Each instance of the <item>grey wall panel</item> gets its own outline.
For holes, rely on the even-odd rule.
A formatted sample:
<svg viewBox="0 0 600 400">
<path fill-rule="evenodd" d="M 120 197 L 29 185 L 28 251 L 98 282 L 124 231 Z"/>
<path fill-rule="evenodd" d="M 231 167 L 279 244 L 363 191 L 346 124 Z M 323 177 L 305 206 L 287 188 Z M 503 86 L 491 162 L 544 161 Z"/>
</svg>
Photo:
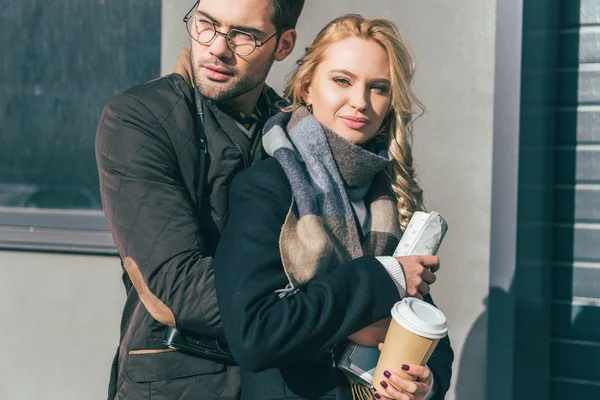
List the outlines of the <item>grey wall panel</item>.
<svg viewBox="0 0 600 400">
<path fill-rule="evenodd" d="M 541 167 L 540 164 L 544 164 L 545 167 L 553 160 L 554 152 L 551 147 L 539 146 L 525 146 L 521 149 L 522 157 L 519 161 L 519 182 L 525 187 L 530 187 L 533 185 L 539 185 L 549 180 L 553 180 L 553 172 L 552 168 L 545 168 Z M 541 207 L 547 207 L 548 205 L 542 204 Z M 541 202 L 539 198 L 537 202 Z"/>
<path fill-rule="evenodd" d="M 522 136 L 520 142 L 521 146 L 527 146 L 525 147 L 535 146 L 539 147 L 543 144 L 542 148 L 553 147 L 555 143 L 554 137 L 557 126 L 556 120 L 557 120 L 555 105 L 547 105 L 537 108 L 531 108 L 527 110 L 523 110 L 521 114 L 521 128 L 527 135 Z"/>
<path fill-rule="evenodd" d="M 577 380 L 565 380 L 557 379 L 552 381 L 551 400 L 563 400 L 567 399 L 572 400 L 587 400 L 596 398 L 600 392 L 600 384 L 595 382 L 589 382 Z"/>
<path fill-rule="evenodd" d="M 600 3 L 596 0 L 579 0 L 581 10 L 580 11 L 580 24 L 583 25 L 596 24 L 600 24 Z M 571 1 L 571 3 L 578 3 L 575 1 Z"/>
<path fill-rule="evenodd" d="M 567 147 L 563 148 L 558 148 L 556 152 L 556 160 L 557 164 L 556 173 L 556 184 L 571 184 L 576 182 L 583 183 L 587 182 L 591 183 L 596 182 L 600 182 L 600 149 L 593 147 Z"/>
<path fill-rule="evenodd" d="M 593 185 L 586 187 L 582 185 L 581 187 L 567 186 L 557 187 L 555 191 L 555 217 L 557 222 L 588 221 L 600 222 L 600 186 Z"/>
<path fill-rule="evenodd" d="M 592 27 L 584 27 L 580 29 L 574 28 L 562 31 L 560 35 L 561 56 L 560 64 L 564 67 L 571 66 L 576 66 L 581 63 L 595 63 L 600 62 L 600 29 L 594 26 Z"/>
<path fill-rule="evenodd" d="M 600 293 L 600 264 L 595 267 L 587 267 L 566 266 L 554 266 L 552 279 L 553 285 L 553 298 L 559 300 L 569 300 L 573 297 L 596 298 Z M 600 317 L 597 324 L 598 334 L 597 339 L 600 340 Z M 597 311 L 600 312 L 600 307 Z"/>
<path fill-rule="evenodd" d="M 554 337 L 568 339 L 576 339 L 588 341 L 600 341 L 600 312 L 600 307 L 596 306 L 589 306 L 573 305 L 568 301 L 558 301 L 553 304 L 552 309 L 553 316 L 552 323 L 552 332 Z M 569 284 L 567 279 L 564 283 Z"/>
<path fill-rule="evenodd" d="M 553 202 L 552 189 L 554 182 L 554 139 L 556 127 L 556 120 L 558 52 L 557 45 L 560 0 L 528 0 L 523 2 L 523 24 L 520 101 L 521 100 L 518 154 L 518 202 L 516 268 L 512 289 L 515 299 L 514 347 L 503 351 L 514 351 L 514 361 L 511 367 L 514 375 L 514 387 L 512 393 L 495 393 L 493 398 L 512 399 L 548 398 L 550 385 L 550 364 L 551 294 L 550 286 L 551 272 L 547 267 L 551 262 L 552 253 L 548 252 L 552 245 Z M 525 366 L 536 363 L 535 372 Z M 497 64 L 497 68 L 505 68 L 504 64 Z M 501 377 L 496 385 L 503 385 Z M 492 375 L 489 380 L 499 379 Z M 497 201 L 495 192 L 493 202 Z M 490 330 L 494 329 L 490 323 Z"/>
<path fill-rule="evenodd" d="M 554 233 L 554 254 L 555 260 L 559 262 L 586 261 L 596 262 L 600 261 L 600 230 L 595 226 L 587 226 L 583 224 L 574 228 L 570 224 L 561 225 L 555 226 Z"/>
<path fill-rule="evenodd" d="M 542 269 L 546 270 L 547 265 L 551 263 L 553 259 L 541 260 L 539 256 L 540 252 L 551 255 L 548 250 L 552 247 L 552 242 L 551 237 L 553 232 L 551 223 L 541 223 L 539 221 L 523 221 L 520 219 L 518 223 L 518 228 L 520 233 L 528 240 L 522 243 L 518 250 L 519 252 L 518 266 L 532 264 L 538 266 L 542 265 Z M 535 279 L 539 281 L 541 277 Z M 540 214 L 543 215 L 543 210 Z"/>
<path fill-rule="evenodd" d="M 600 370 L 597 363 L 600 353 L 600 300 L 600 168 L 600 40 L 600 0 L 561 0 L 560 60 L 558 118 L 555 155 L 556 165 L 554 252 L 554 261 L 552 269 L 552 334 L 554 338 L 552 348 L 553 398 L 578 399 L 597 398 L 599 391 Z"/>
<path fill-rule="evenodd" d="M 557 145 L 572 145 L 579 143 L 600 142 L 600 107 L 587 107 L 577 107 L 567 108 L 559 110 L 558 119 Z"/>
<path fill-rule="evenodd" d="M 552 364 L 552 369 L 553 375 L 562 377 L 579 379 L 600 381 L 600 369 L 598 366 L 598 360 L 600 360 L 600 345 L 591 342 L 555 340 L 552 344 L 552 351 L 553 355 Z"/>
<path fill-rule="evenodd" d="M 561 70 L 559 79 L 560 81 L 560 106 L 573 106 L 585 104 L 600 104 L 600 68 L 593 64 L 588 67 L 581 67 L 579 70 L 574 68 Z M 572 89 L 577 87 L 577 91 Z"/>
<path fill-rule="evenodd" d="M 600 3 L 596 0 L 581 0 L 577 1 L 569 0 L 563 0 L 561 3 L 561 26 L 566 27 L 576 27 L 581 25 L 600 24 Z"/>
<path fill-rule="evenodd" d="M 553 188 L 541 187 L 534 185 L 532 185 L 521 188 L 521 193 L 524 194 L 523 199 L 520 200 L 519 207 L 519 223 L 521 224 L 532 223 L 538 225 L 537 221 L 540 221 L 543 216 L 548 212 L 552 213 L 554 208 L 552 203 L 540 202 L 540 198 L 553 198 Z"/>
<path fill-rule="evenodd" d="M 555 84 L 557 77 L 557 70 L 546 67 L 545 69 L 540 69 L 536 68 L 523 71 L 522 78 L 523 83 L 526 83 L 529 89 L 521 93 L 522 101 L 526 101 L 529 105 L 525 111 L 528 113 L 539 111 L 540 108 L 545 108 L 544 112 L 550 110 L 555 111 L 556 101 L 556 95 L 557 89 Z"/>
<path fill-rule="evenodd" d="M 541 71 L 547 71 L 553 74 L 556 74 L 557 51 L 547 51 L 547 47 L 548 43 L 552 43 L 554 48 L 556 42 L 557 28 L 554 20 L 552 23 L 534 28 L 530 27 L 527 33 L 523 38 L 523 46 L 527 46 L 527 51 L 523 53 L 522 58 L 524 64 L 528 66 L 527 71 L 522 72 L 532 72 L 537 73 Z M 538 20 L 531 23 L 540 23 Z M 537 97 L 534 92 L 530 94 Z M 551 90 L 555 90 L 554 86 Z"/>
</svg>

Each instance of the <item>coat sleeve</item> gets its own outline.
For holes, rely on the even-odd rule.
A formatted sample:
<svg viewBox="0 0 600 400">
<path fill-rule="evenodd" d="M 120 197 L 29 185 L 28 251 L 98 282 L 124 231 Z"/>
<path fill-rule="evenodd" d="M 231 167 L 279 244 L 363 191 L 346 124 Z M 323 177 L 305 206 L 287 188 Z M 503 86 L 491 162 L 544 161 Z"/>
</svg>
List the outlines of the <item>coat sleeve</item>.
<svg viewBox="0 0 600 400">
<path fill-rule="evenodd" d="M 154 318 L 163 324 L 174 325 L 183 330 L 216 336 L 222 336 L 222 327 L 217 309 L 212 258 L 204 256 L 197 208 L 183 184 L 175 152 L 169 138 L 151 111 L 135 96 L 124 94 L 111 100 L 103 111 L 96 134 L 96 156 L 99 175 L 101 196 L 107 221 L 124 266 L 143 303 Z"/>
<path fill-rule="evenodd" d="M 279 251 L 279 234 L 291 202 L 291 191 L 286 177 L 275 159 L 270 159 L 239 174 L 233 182 L 230 194 L 230 214 L 215 257 L 215 271 L 218 299 L 226 335 L 234 358 L 242 367 L 252 371 L 259 371 L 280 365 L 287 360 L 314 355 L 344 340 L 347 336 L 388 315 L 393 304 L 399 300 L 398 290 L 382 265 L 373 257 L 365 256 L 346 263 L 328 274 L 314 278 L 309 284 L 293 295 L 280 298 L 275 291 L 284 288 L 289 282 L 284 272 Z"/>
<path fill-rule="evenodd" d="M 427 364 L 434 375 L 437 388 L 432 400 L 443 400 L 450 386 L 452 373 L 452 364 L 454 359 L 454 355 L 448 335 L 439 341 Z M 431 296 L 427 295 L 424 300 L 435 306 L 435 305 Z"/>
</svg>

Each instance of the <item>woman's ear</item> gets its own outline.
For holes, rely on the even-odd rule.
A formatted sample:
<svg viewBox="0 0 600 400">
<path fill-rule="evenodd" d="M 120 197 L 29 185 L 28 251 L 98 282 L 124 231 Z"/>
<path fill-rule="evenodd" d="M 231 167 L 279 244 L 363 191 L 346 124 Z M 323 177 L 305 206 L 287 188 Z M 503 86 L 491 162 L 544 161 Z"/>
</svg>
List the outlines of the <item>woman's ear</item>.
<svg viewBox="0 0 600 400">
<path fill-rule="evenodd" d="M 306 86 L 302 88 L 301 97 L 304 102 L 304 104 L 312 104 L 311 90 L 311 86 L 310 85 L 306 85 Z"/>
<path fill-rule="evenodd" d="M 293 50 L 295 46 L 297 37 L 297 33 L 295 29 L 289 29 L 284 31 L 279 39 L 278 45 L 277 49 L 275 53 L 275 58 L 277 61 L 281 61 L 285 59 Z"/>
</svg>

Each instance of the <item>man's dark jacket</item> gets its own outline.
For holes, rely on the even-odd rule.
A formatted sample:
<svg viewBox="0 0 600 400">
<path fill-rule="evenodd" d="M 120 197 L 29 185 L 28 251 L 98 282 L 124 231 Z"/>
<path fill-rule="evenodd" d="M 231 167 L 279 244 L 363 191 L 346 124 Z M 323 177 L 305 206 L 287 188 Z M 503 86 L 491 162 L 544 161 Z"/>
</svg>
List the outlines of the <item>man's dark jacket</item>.
<svg viewBox="0 0 600 400">
<path fill-rule="evenodd" d="M 252 149 L 260 138 L 260 133 L 252 140 L 242 132 L 236 123 L 209 101 L 201 100 L 208 149 L 203 199 L 199 199 L 200 165 L 195 96 L 193 90 L 180 75 L 173 74 L 130 89 L 112 99 L 105 107 L 98 126 L 96 141 L 96 155 L 99 172 L 101 196 L 108 224 L 124 266 L 123 275 L 127 296 L 122 318 L 120 343 L 112 368 L 108 399 L 235 399 L 239 397 L 239 369 L 167 349 L 162 343 L 166 325 L 175 325 L 179 330 L 211 338 L 224 338 L 215 292 L 213 272 L 213 258 L 221 231 L 227 218 L 229 188 L 234 175 L 252 163 Z M 267 104 L 273 105 L 278 98 L 271 89 L 263 91 Z"/>
</svg>

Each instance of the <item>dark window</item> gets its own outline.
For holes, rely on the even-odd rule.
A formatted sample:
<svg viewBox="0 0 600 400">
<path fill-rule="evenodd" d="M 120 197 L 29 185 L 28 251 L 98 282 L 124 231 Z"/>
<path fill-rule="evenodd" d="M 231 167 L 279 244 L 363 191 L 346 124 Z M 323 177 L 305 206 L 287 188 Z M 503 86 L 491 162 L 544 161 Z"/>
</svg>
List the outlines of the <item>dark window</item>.
<svg viewBox="0 0 600 400">
<path fill-rule="evenodd" d="M 129 87 L 156 78 L 160 74 L 161 0 L 65 0 L 61 1 L 21 0 L 3 3 L 0 18 L 3 33 L 0 37 L 0 180 L 0 246 L 11 247 L 11 238 L 6 238 L 7 232 L 21 227 L 42 226 L 49 229 L 64 225 L 60 220 L 61 212 L 68 221 L 68 214 L 79 209 L 78 223 L 69 229 L 86 229 L 90 226 L 97 227 L 102 217 L 94 152 L 95 131 L 103 107 L 111 97 Z M 49 223 L 42 210 L 57 210 Z M 89 210 L 85 218 L 81 210 Z"/>
</svg>

